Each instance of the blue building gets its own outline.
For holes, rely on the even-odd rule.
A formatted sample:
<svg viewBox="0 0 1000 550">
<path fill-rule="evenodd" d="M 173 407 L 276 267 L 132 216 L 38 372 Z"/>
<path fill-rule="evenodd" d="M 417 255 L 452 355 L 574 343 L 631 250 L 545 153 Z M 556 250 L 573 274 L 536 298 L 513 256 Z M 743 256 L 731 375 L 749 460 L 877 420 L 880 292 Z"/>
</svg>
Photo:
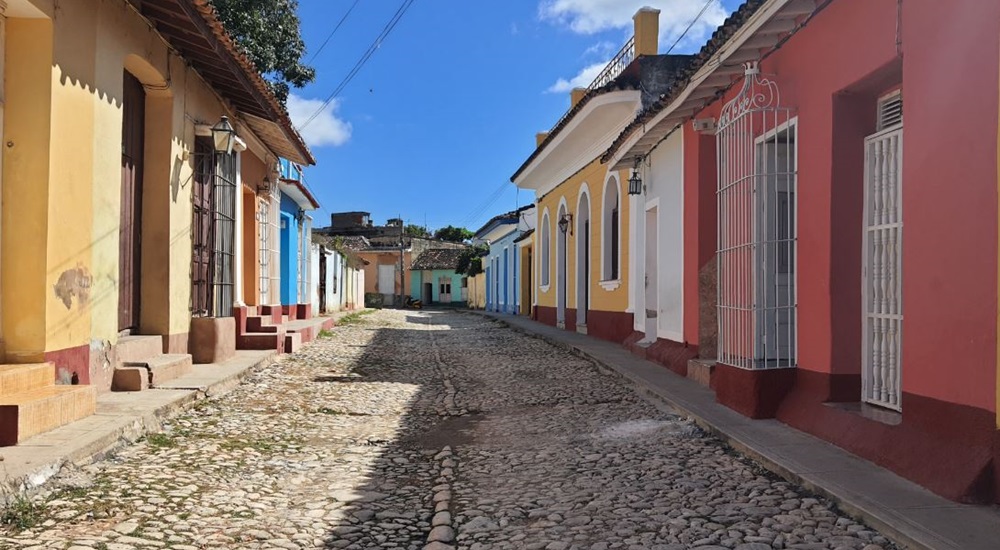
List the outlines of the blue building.
<svg viewBox="0 0 1000 550">
<path fill-rule="evenodd" d="M 475 242 L 488 245 L 489 253 L 483 260 L 483 266 L 486 276 L 486 310 L 511 314 L 517 314 L 519 310 L 521 293 L 519 276 L 520 246 L 519 237 L 535 228 L 535 205 L 528 205 L 517 210 L 496 216 L 486 223 L 475 235 Z"/>
<path fill-rule="evenodd" d="M 284 314 L 288 315 L 290 319 L 311 317 L 312 288 L 311 281 L 310 248 L 312 228 L 312 217 L 308 213 L 319 208 L 319 204 L 306 184 L 301 166 L 282 158 L 280 162 L 281 177 L 279 183 L 281 197 L 279 213 L 280 283 L 280 300 Z"/>
</svg>

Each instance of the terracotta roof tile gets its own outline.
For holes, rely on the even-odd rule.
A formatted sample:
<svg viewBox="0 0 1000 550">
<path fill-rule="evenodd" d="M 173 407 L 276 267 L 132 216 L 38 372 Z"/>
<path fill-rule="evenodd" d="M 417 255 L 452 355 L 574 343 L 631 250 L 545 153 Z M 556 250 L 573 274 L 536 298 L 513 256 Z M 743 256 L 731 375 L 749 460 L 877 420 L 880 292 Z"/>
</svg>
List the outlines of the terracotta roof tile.
<svg viewBox="0 0 1000 550">
<path fill-rule="evenodd" d="M 458 267 L 458 262 L 465 249 L 429 249 L 419 255 L 412 265 L 411 270 L 427 270 L 442 269 L 453 270 Z"/>
</svg>

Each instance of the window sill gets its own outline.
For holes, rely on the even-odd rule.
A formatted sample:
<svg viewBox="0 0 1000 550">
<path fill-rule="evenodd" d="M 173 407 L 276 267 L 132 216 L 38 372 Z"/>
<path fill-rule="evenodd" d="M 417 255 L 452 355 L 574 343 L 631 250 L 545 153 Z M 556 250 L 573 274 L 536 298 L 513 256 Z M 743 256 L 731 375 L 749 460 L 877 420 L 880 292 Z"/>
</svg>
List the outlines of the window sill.
<svg viewBox="0 0 1000 550">
<path fill-rule="evenodd" d="M 546 293 L 549 291 L 550 287 L 550 285 L 541 285 L 539 288 L 539 289 L 542 293 Z"/>
<path fill-rule="evenodd" d="M 828 402 L 823 405 L 840 410 L 863 417 L 870 420 L 891 426 L 895 426 L 900 424 L 902 420 L 902 414 L 896 411 L 875 406 L 861 402 Z"/>
<path fill-rule="evenodd" d="M 613 280 L 608 280 L 600 281 L 599 283 L 602 288 L 607 291 L 612 291 L 618 289 L 622 283 L 621 279 L 617 279 Z"/>
</svg>

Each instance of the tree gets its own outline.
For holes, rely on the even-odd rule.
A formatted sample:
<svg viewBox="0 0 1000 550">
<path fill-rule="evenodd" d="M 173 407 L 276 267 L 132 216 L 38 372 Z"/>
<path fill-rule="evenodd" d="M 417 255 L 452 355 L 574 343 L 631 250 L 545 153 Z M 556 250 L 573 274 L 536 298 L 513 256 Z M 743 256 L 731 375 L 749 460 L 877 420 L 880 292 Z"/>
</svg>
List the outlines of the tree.
<svg viewBox="0 0 1000 550">
<path fill-rule="evenodd" d="M 422 226 L 417 225 L 413 224 L 409 224 L 405 226 L 404 231 L 405 235 L 412 237 L 421 237 L 428 238 L 432 235 Z"/>
<path fill-rule="evenodd" d="M 484 245 L 478 245 L 463 250 L 459 258 L 455 271 L 457 273 L 466 275 L 471 277 L 483 272 L 482 263 L 482 258 L 488 255 L 489 251 L 488 247 Z"/>
<path fill-rule="evenodd" d="M 302 59 L 306 48 L 300 32 L 300 21 L 297 14 L 298 0 L 211 0 L 227 31 L 242 48 L 268 82 L 277 98 L 284 105 L 291 87 L 301 88 L 315 79 L 315 69 L 303 63 Z"/>
<path fill-rule="evenodd" d="M 450 226 L 439 229 L 434 233 L 434 238 L 441 240 L 458 243 L 465 242 L 472 239 L 475 234 L 468 229 Z"/>
</svg>

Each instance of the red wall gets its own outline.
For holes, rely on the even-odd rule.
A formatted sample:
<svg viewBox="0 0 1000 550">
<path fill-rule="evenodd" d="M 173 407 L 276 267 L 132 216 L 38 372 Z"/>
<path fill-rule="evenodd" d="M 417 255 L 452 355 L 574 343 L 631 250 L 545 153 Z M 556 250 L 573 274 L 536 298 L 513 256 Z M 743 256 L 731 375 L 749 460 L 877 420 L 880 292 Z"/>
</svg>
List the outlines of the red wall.
<svg viewBox="0 0 1000 550">
<path fill-rule="evenodd" d="M 696 345 L 700 344 L 699 325 L 699 271 L 715 256 L 717 215 L 716 204 L 717 174 L 714 135 L 701 135 L 694 131 L 691 124 L 685 124 L 683 128 L 684 196 L 684 265 L 683 278 L 685 304 L 683 316 L 684 338 L 686 342 Z M 721 105 L 717 103 L 705 111 L 705 116 L 717 118 Z"/>
<path fill-rule="evenodd" d="M 792 390 L 777 411 L 778 418 L 886 466 L 954 499 L 997 499 L 983 492 L 989 483 L 995 425 L 997 362 L 997 129 L 1000 68 L 1000 2 L 915 0 L 906 1 L 836 0 L 762 63 L 762 72 L 776 77 L 783 105 L 796 108 L 798 119 L 798 256 L 797 261 L 799 366 Z M 861 401 L 861 272 L 864 136 L 874 133 L 876 97 L 902 84 L 904 107 L 903 192 L 903 288 L 902 413 L 899 425 L 886 424 L 823 403 Z M 686 124 L 685 133 L 685 332 L 697 331 L 697 268 L 703 264 L 704 233 L 710 232 L 714 243 L 715 220 L 705 224 L 705 173 L 716 169 L 701 156 L 710 149 Z M 717 117 L 721 100 L 695 117 Z M 738 84 L 725 95 L 727 100 L 740 90 Z"/>
</svg>

